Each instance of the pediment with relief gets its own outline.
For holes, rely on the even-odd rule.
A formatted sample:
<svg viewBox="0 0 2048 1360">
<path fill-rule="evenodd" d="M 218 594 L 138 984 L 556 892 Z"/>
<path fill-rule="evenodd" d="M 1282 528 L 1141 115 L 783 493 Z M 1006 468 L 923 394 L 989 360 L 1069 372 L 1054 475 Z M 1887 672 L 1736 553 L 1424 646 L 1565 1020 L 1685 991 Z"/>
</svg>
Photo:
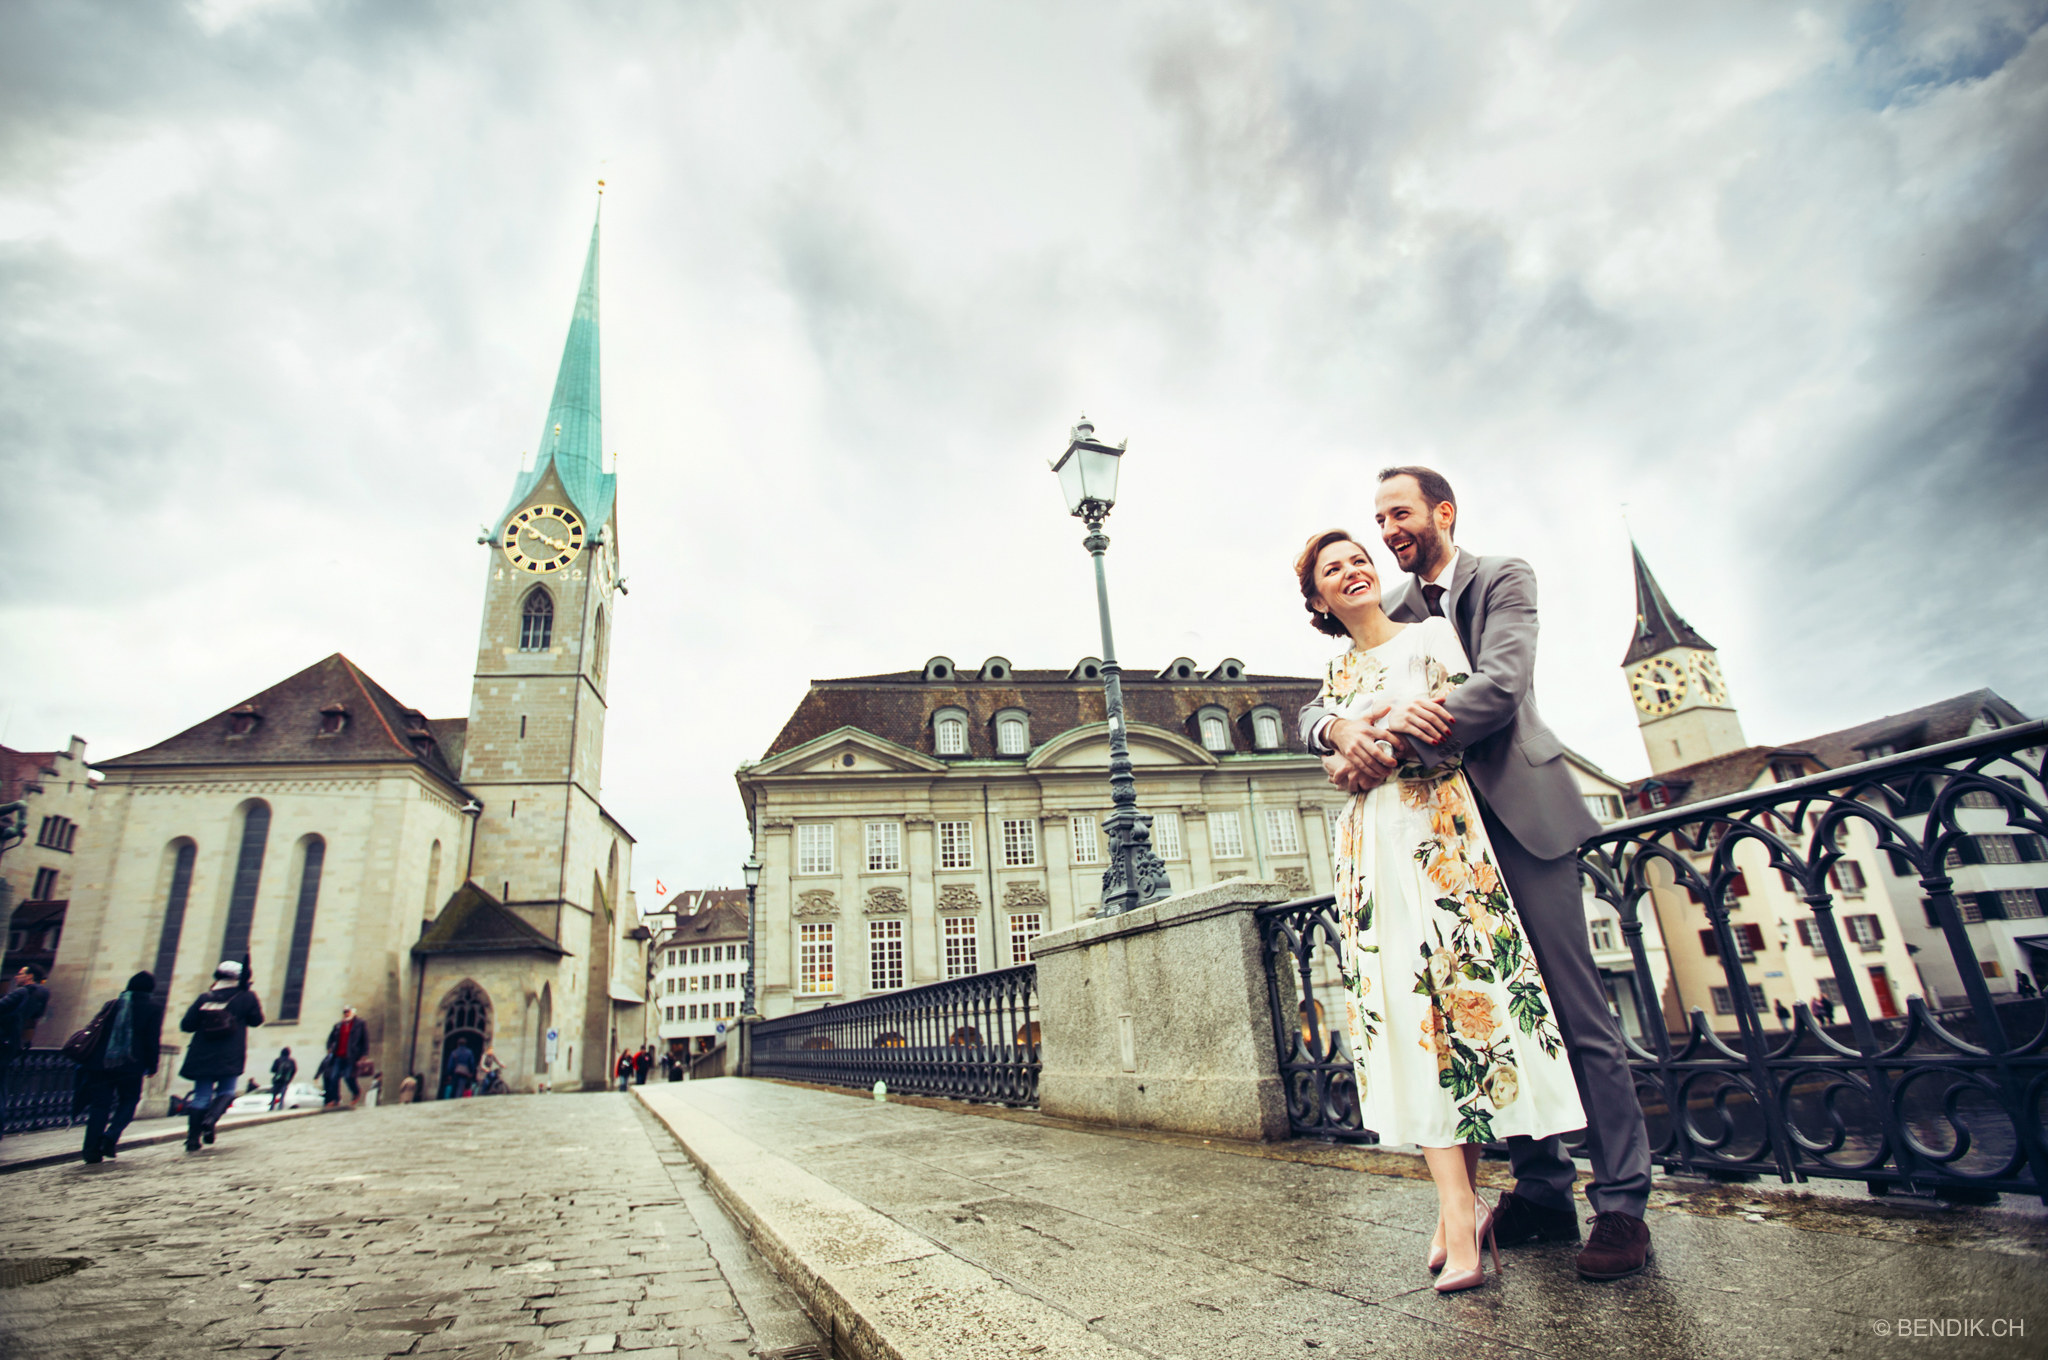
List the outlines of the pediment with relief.
<svg viewBox="0 0 2048 1360">
<path fill-rule="evenodd" d="M 859 729 L 846 726 L 748 768 L 749 776 L 914 773 L 938 773 L 948 768 L 942 762 Z"/>
<path fill-rule="evenodd" d="M 1215 767 L 1216 757 L 1179 734 L 1152 725 L 1134 722 L 1127 725 L 1126 740 L 1134 767 Z M 1030 769 L 1106 769 L 1109 758 L 1108 724 L 1094 723 L 1070 730 L 1040 747 L 1026 763 Z"/>
</svg>

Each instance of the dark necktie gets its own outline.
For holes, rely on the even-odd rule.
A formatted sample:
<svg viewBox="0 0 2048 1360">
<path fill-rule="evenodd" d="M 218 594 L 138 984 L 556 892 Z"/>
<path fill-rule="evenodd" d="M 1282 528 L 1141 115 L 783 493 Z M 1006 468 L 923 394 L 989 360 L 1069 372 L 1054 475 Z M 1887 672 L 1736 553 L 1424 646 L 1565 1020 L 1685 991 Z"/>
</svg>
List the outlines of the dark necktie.
<svg viewBox="0 0 2048 1360">
<path fill-rule="evenodd" d="M 1441 586 L 1434 583 L 1425 583 L 1422 588 L 1426 601 L 1429 615 L 1440 617 L 1445 617 L 1441 602 L 1445 589 Z"/>
</svg>

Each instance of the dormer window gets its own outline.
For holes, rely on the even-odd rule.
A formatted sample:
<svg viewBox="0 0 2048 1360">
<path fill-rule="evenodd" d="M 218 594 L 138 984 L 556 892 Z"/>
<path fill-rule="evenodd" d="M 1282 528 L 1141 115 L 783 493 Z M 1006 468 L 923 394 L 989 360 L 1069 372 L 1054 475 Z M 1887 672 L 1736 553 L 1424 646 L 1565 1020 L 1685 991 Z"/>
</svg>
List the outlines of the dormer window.
<svg viewBox="0 0 2048 1360">
<path fill-rule="evenodd" d="M 979 680 L 1000 682 L 1012 679 L 1012 667 L 1006 658 L 998 656 L 990 658 L 984 662 L 978 675 Z"/>
<path fill-rule="evenodd" d="M 1662 785 L 1647 788 L 1642 791 L 1641 800 L 1644 807 L 1653 810 L 1669 807 L 1670 801 L 1670 791 Z"/>
<path fill-rule="evenodd" d="M 1069 673 L 1068 679 L 1079 681 L 1099 681 L 1101 677 L 1101 662 L 1099 658 L 1091 656 L 1083 658 Z"/>
<path fill-rule="evenodd" d="M 1198 672 L 1195 662 L 1186 657 L 1178 657 L 1155 676 L 1156 679 L 1174 682 L 1186 682 L 1196 679 Z"/>
<path fill-rule="evenodd" d="M 1897 754 L 1897 745 L 1892 742 L 1879 742 L 1863 748 L 1861 753 L 1866 760 L 1872 760 Z"/>
<path fill-rule="evenodd" d="M 1277 750 L 1283 745 L 1283 731 L 1280 715 L 1277 709 L 1267 706 L 1261 706 L 1252 710 L 1250 717 L 1250 729 L 1255 749 L 1264 751 Z"/>
<path fill-rule="evenodd" d="M 261 715 L 253 704 L 245 704 L 229 712 L 229 738 L 244 738 L 255 733 L 262 720 Z"/>
<path fill-rule="evenodd" d="M 1229 753 L 1233 748 L 1227 716 L 1224 710 L 1217 706 L 1208 706 L 1198 710 L 1196 717 L 1196 729 L 1201 746 L 1212 753 Z"/>
<path fill-rule="evenodd" d="M 1794 761 L 1773 761 L 1770 767 L 1773 778 L 1778 783 L 1789 782 L 1804 777 L 1806 771 L 1801 763 Z"/>
<path fill-rule="evenodd" d="M 1019 709 L 1008 709 L 998 712 L 995 721 L 995 744 L 998 755 L 1023 755 L 1028 753 L 1030 746 L 1028 715 Z"/>
<path fill-rule="evenodd" d="M 338 703 L 329 705 L 321 710 L 321 719 L 317 735 L 324 736 L 334 736 L 346 731 L 350 715 L 346 707 Z"/>
<path fill-rule="evenodd" d="M 1235 658 L 1226 658 L 1207 673 L 1206 678 L 1213 681 L 1237 682 L 1243 680 L 1245 672 L 1243 663 Z"/>
<path fill-rule="evenodd" d="M 935 711 L 932 719 L 933 747 L 936 754 L 943 756 L 963 756 L 968 754 L 967 733 L 967 713 L 959 708 L 946 708 Z"/>
<path fill-rule="evenodd" d="M 943 656 L 935 656 L 926 663 L 923 672 L 923 680 L 928 683 L 941 682 L 950 682 L 956 679 L 955 666 L 951 658 Z"/>
</svg>

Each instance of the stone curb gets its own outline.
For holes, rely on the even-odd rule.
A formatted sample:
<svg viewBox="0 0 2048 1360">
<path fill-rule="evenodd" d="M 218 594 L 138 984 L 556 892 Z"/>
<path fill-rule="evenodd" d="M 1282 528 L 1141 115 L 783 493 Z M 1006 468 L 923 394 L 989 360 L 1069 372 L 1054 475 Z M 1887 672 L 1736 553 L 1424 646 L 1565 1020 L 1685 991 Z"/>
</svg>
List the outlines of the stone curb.
<svg viewBox="0 0 2048 1360">
<path fill-rule="evenodd" d="M 633 1094 L 668 1128 L 696 1165 L 719 1201 L 831 1340 L 832 1354 L 863 1360 L 986 1360 L 1031 1355 L 1068 1360 L 1136 1360 L 1140 1353 L 1115 1344 L 1072 1315 L 1028 1294 L 874 1210 L 690 1104 L 683 1089 L 636 1087 Z"/>
<path fill-rule="evenodd" d="M 0 1160 L 0 1175 L 61 1165 L 73 1162 L 83 1163 L 83 1145 L 62 1153 L 11 1160 Z M 242 1128 L 317 1115 L 343 1112 L 320 1109 L 262 1113 L 222 1125 L 224 1130 Z M 125 1150 L 183 1141 L 186 1135 L 181 1129 L 122 1139 L 121 1148 Z M 76 1131 L 77 1126 L 73 1125 L 65 1131 Z"/>
</svg>

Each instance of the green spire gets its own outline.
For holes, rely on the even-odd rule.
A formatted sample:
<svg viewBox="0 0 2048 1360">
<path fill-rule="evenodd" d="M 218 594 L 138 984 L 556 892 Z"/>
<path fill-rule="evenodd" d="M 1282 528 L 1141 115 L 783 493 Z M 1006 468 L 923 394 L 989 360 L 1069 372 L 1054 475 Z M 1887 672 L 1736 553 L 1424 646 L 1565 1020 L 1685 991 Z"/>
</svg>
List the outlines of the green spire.
<svg viewBox="0 0 2048 1360">
<path fill-rule="evenodd" d="M 595 531 L 610 515 L 616 477 L 603 471 L 601 441 L 599 309 L 598 298 L 600 219 L 593 226 L 588 252 L 554 390 L 532 469 L 519 475 L 506 513 L 517 507 L 552 465 L 574 506 Z"/>
</svg>

